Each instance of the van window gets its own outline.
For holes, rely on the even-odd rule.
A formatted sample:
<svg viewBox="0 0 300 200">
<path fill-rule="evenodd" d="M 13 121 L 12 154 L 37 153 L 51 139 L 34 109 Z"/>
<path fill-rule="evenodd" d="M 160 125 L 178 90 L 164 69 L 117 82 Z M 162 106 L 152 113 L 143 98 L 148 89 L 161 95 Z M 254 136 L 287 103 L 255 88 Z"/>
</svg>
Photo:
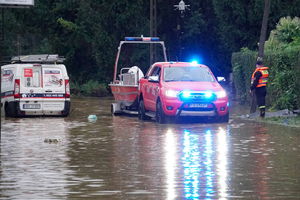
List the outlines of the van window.
<svg viewBox="0 0 300 200">
<path fill-rule="evenodd" d="M 62 87 L 63 83 L 63 79 L 62 73 L 60 69 L 51 69 L 47 68 L 49 69 L 44 69 L 44 74 L 43 72 L 44 78 L 44 86 L 47 87 Z"/>
<path fill-rule="evenodd" d="M 23 82 L 25 87 L 40 87 L 41 85 L 41 73 L 40 68 L 24 68 L 23 77 L 24 77 Z"/>
<path fill-rule="evenodd" d="M 13 80 L 14 73 L 13 72 L 11 69 L 3 69 L 5 70 L 1 70 L 2 81 L 4 82 L 8 82 L 8 81 L 12 82 Z"/>
</svg>

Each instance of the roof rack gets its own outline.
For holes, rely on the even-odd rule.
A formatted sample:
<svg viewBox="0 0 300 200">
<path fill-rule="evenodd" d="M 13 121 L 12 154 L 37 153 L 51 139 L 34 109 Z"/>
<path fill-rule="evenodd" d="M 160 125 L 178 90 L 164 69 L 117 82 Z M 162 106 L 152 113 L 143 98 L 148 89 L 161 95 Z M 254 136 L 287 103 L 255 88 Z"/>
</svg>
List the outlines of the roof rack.
<svg viewBox="0 0 300 200">
<path fill-rule="evenodd" d="M 27 55 L 15 56 L 11 58 L 11 63 L 64 63 L 62 62 L 66 59 L 63 57 L 58 56 L 60 55 L 54 54 L 42 54 L 38 55 Z"/>
</svg>

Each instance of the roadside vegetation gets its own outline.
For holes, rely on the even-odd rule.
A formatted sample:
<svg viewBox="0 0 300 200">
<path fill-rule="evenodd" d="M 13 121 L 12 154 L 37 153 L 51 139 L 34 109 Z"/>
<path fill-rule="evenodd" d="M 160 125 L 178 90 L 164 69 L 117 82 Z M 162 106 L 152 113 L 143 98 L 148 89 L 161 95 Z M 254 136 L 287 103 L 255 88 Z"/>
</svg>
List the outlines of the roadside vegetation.
<svg viewBox="0 0 300 200">
<path fill-rule="evenodd" d="M 268 86 L 267 104 L 270 110 L 276 110 L 285 109 L 294 110 L 300 108 L 300 20 L 297 16 L 293 18 L 289 17 L 285 17 L 280 19 L 275 29 L 271 31 L 269 38 L 266 42 L 264 64 L 269 67 L 269 72 L 270 76 Z M 257 56 L 257 51 L 251 50 L 247 48 L 242 48 L 240 52 L 233 53 L 232 58 L 233 74 L 237 97 L 241 103 L 246 103 L 250 101 L 250 96 L 249 92 L 250 84 L 250 78 L 255 68 L 255 64 Z"/>
<path fill-rule="evenodd" d="M 300 116 L 296 116 L 298 117 L 276 117 L 266 118 L 262 121 L 269 123 L 277 124 L 293 127 L 300 127 Z"/>
<path fill-rule="evenodd" d="M 65 63 L 73 83 L 73 91 L 82 95 L 102 93 L 103 84 L 107 84 L 112 81 L 113 69 L 118 43 L 126 36 L 149 36 L 149 15 L 149 0 L 116 0 L 104 1 L 86 0 L 82 1 L 66 0 L 40 0 L 35 2 L 35 7 L 28 9 L 21 9 L 3 8 L 0 20 L 1 27 L 0 61 L 8 60 L 10 56 L 32 54 L 52 54 L 56 53 L 66 58 Z M 210 67 L 217 76 L 227 76 L 231 71 L 231 53 L 239 51 L 243 46 L 255 50 L 257 47 L 263 14 L 264 0 L 247 1 L 235 0 L 222 1 L 218 0 L 184 1 L 190 6 L 182 18 L 179 11 L 174 9 L 174 3 L 178 5 L 179 1 L 157 1 L 157 34 L 166 44 L 168 52 L 168 58 L 173 61 L 189 61 L 196 58 Z M 268 28 L 273 30 L 281 16 L 297 16 L 300 12 L 300 1 L 290 1 L 272 0 Z M 145 69 L 149 68 L 149 49 L 138 52 L 131 56 L 125 54 L 124 67 L 129 67 L 135 61 L 141 63 L 140 68 Z"/>
<path fill-rule="evenodd" d="M 89 80 L 89 81 L 83 84 L 79 84 L 78 82 L 72 81 L 71 82 L 70 87 L 72 96 L 83 96 L 98 97 L 102 97 L 109 96 L 110 94 L 107 84 L 92 80 Z"/>
</svg>

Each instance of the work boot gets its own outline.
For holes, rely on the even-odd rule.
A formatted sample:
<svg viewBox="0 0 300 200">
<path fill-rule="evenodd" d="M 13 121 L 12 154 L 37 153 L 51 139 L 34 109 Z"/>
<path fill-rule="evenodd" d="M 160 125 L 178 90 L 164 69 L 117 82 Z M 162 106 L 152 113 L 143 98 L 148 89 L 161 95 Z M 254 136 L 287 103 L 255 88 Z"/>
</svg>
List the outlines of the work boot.
<svg viewBox="0 0 300 200">
<path fill-rule="evenodd" d="M 265 108 L 260 108 L 260 117 L 263 118 L 265 117 Z"/>
</svg>

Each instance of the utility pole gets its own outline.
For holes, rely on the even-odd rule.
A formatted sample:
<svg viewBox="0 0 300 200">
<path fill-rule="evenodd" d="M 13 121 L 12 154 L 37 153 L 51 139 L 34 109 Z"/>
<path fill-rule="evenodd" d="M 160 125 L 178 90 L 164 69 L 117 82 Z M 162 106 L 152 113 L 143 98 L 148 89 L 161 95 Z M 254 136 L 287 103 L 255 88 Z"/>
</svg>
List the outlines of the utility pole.
<svg viewBox="0 0 300 200">
<path fill-rule="evenodd" d="M 270 6 L 271 0 L 264 0 L 264 10 L 262 23 L 260 36 L 259 43 L 259 47 L 257 61 L 263 61 L 264 53 L 264 47 L 266 38 L 266 34 L 268 26 L 268 19 L 270 11 Z M 255 94 L 252 94 L 251 99 L 252 97 L 251 101 L 250 114 L 251 114 L 256 112 L 257 104 Z"/>
<path fill-rule="evenodd" d="M 265 3 L 263 17 L 261 29 L 259 44 L 258 58 L 263 59 L 264 55 L 264 46 L 266 38 L 266 34 L 268 26 L 268 19 L 270 11 L 270 6 L 271 0 L 266 0 L 264 1 Z"/>
<path fill-rule="evenodd" d="M 186 10 L 189 10 L 190 5 L 184 4 L 186 3 L 182 0 L 177 4 L 179 5 L 174 5 L 176 11 L 177 9 L 180 13 L 180 17 L 177 17 L 177 25 L 176 29 L 177 31 L 178 49 L 178 55 L 177 60 L 181 60 L 182 58 L 182 54 L 184 47 L 182 45 L 182 37 L 184 33 L 183 27 L 184 21 L 184 14 Z"/>
<path fill-rule="evenodd" d="M 156 6 L 157 8 L 157 0 L 150 0 L 150 37 L 156 37 L 157 35 L 157 11 Z M 154 62 L 156 58 L 156 49 L 154 45 L 152 44 L 150 44 L 150 64 L 151 66 Z"/>
</svg>

